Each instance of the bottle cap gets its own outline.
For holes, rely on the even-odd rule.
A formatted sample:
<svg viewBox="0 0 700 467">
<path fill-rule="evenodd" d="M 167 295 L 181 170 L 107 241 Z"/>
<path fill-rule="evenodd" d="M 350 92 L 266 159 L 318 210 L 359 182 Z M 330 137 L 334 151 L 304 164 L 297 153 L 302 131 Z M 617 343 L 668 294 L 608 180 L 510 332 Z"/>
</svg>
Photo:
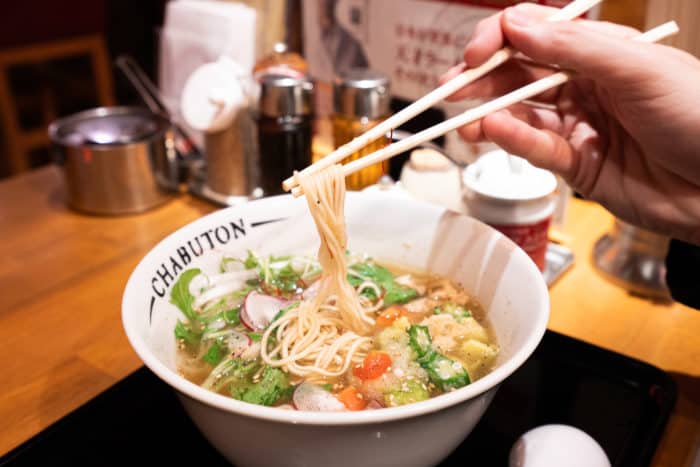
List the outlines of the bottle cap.
<svg viewBox="0 0 700 467">
<path fill-rule="evenodd" d="M 416 149 L 411 152 L 409 162 L 414 169 L 420 172 L 439 171 L 447 171 L 452 165 L 449 159 L 436 150 L 428 148 L 419 148 L 421 149 Z"/>
<path fill-rule="evenodd" d="M 305 59 L 298 54 L 290 51 L 286 43 L 282 42 L 276 42 L 273 47 L 272 53 L 264 57 L 256 63 L 253 72 L 254 77 L 259 83 L 265 75 L 275 75 L 288 76 L 294 78 L 306 78 L 308 69 Z"/>
<path fill-rule="evenodd" d="M 334 83 L 334 104 L 335 112 L 351 118 L 358 117 L 363 117 L 374 119 L 385 117 L 390 111 L 390 82 L 387 76 L 374 70 L 359 68 L 353 68 L 337 77 Z"/>
<path fill-rule="evenodd" d="M 288 76 L 272 74 L 263 76 L 260 85 L 260 97 L 259 110 L 262 115 L 272 117 L 311 115 L 312 109 L 313 83 L 307 78 L 296 78 Z"/>
</svg>

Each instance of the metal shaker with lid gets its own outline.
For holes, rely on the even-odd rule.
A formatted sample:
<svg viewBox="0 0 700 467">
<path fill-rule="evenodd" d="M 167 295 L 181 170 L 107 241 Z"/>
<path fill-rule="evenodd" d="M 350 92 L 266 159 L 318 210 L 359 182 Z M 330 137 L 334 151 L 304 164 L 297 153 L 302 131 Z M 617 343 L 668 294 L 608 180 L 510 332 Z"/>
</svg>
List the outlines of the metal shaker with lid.
<svg viewBox="0 0 700 467">
<path fill-rule="evenodd" d="M 379 72 L 368 69 L 350 69 L 337 78 L 334 83 L 334 103 L 333 128 L 334 144 L 337 148 L 357 137 L 382 121 L 390 114 L 390 82 L 387 76 Z M 388 170 L 388 161 L 374 165 L 347 177 L 346 182 L 348 189 L 359 190 L 375 183 Z M 344 163 L 353 160 L 380 149 L 388 143 L 387 138 L 381 138 L 371 143 L 364 148 L 345 159 Z"/>
<path fill-rule="evenodd" d="M 184 119 L 191 128 L 203 132 L 206 163 L 204 170 L 195 170 L 190 184 L 193 192 L 219 204 L 230 205 L 246 201 L 255 187 L 256 177 L 256 156 L 255 133 L 250 100 L 252 78 L 238 63 L 223 55 L 217 61 L 203 64 L 192 73 L 185 84 L 181 98 L 181 109 Z"/>
<path fill-rule="evenodd" d="M 261 78 L 260 87 L 260 99 L 258 107 L 258 143 L 260 150 L 260 185 L 266 195 L 282 193 L 281 182 L 296 170 L 300 170 L 311 164 L 312 112 L 313 84 L 308 78 L 297 78 L 279 75 L 266 75 Z"/>
</svg>

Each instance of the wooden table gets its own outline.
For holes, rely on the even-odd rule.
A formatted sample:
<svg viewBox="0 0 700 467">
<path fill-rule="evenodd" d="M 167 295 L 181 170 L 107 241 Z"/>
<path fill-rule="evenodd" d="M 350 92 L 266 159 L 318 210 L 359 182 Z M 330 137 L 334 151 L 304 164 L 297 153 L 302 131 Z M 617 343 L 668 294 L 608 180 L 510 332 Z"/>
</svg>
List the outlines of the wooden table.
<svg viewBox="0 0 700 467">
<path fill-rule="evenodd" d="M 145 253 L 167 234 L 216 208 L 184 194 L 167 204 L 143 214 L 124 217 L 92 217 L 66 210 L 59 170 L 47 167 L 0 183 L 0 346 L 1 387 L 0 396 L 0 453 L 5 453 L 140 367 L 141 362 L 129 346 L 120 323 L 120 305 L 123 288 L 130 273 Z M 700 444 L 700 312 L 678 304 L 661 305 L 630 296 L 593 272 L 589 257 L 594 241 L 609 228 L 613 217 L 597 205 L 572 199 L 564 229 L 577 258 L 575 266 L 551 290 L 552 304 L 551 329 L 645 361 L 671 372 L 679 387 L 679 400 L 655 457 L 654 466 L 691 466 Z"/>
</svg>

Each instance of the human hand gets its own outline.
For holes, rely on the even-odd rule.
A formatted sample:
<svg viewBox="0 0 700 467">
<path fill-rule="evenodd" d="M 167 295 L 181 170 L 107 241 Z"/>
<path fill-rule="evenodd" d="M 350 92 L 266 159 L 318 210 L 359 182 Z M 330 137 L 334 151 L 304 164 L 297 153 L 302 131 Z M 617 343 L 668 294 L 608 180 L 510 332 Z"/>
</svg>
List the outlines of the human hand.
<svg viewBox="0 0 700 467">
<path fill-rule="evenodd" d="M 573 22 L 546 22 L 554 9 L 522 3 L 484 20 L 478 25 L 464 52 L 465 63 L 472 67 L 478 66 L 504 45 L 510 45 L 535 62 L 554 65 L 576 72 L 577 76 L 566 85 L 537 97 L 537 102 L 517 105 L 459 129 L 463 138 L 471 142 L 489 139 L 509 152 L 526 158 L 535 165 L 559 173 L 579 193 L 602 204 L 620 219 L 673 237 L 700 244 L 700 138 L 696 137 L 700 126 L 700 62 L 691 55 L 670 47 L 630 40 L 640 32 L 633 29 L 608 23 L 581 20 Z M 551 73 L 552 69 L 521 59 L 514 59 L 451 96 L 450 100 L 496 97 Z M 460 65 L 449 71 L 442 79 L 447 80 L 464 70 Z"/>
</svg>

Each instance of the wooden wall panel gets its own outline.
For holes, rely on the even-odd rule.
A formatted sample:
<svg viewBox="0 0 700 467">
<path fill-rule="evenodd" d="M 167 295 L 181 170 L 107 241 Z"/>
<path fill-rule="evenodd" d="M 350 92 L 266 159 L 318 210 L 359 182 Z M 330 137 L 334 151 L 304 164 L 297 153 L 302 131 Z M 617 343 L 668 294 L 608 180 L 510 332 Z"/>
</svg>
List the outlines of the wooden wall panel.
<svg viewBox="0 0 700 467">
<path fill-rule="evenodd" d="M 700 1 L 696 0 L 648 0 L 648 5 L 646 23 L 649 28 L 667 21 L 672 20 L 677 21 L 680 27 L 680 33 L 667 41 L 667 43 L 692 53 L 700 58 Z"/>
<path fill-rule="evenodd" d="M 641 30 L 645 25 L 645 20 L 647 0 L 605 0 L 602 4 L 601 8 L 600 19 L 603 20 L 631 26 Z"/>
</svg>

